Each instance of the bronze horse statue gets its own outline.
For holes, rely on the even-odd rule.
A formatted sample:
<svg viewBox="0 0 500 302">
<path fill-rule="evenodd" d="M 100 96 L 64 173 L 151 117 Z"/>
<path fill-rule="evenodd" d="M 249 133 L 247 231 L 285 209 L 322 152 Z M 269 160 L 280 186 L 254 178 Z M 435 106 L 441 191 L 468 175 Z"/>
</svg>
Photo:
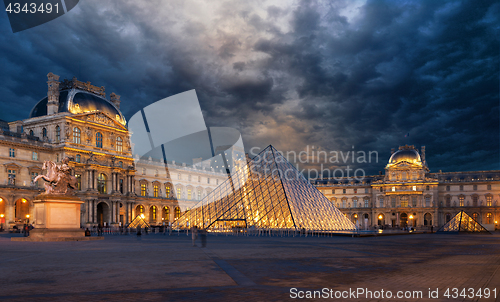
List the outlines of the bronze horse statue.
<svg viewBox="0 0 500 302">
<path fill-rule="evenodd" d="M 67 195 L 71 194 L 73 190 L 77 188 L 77 178 L 71 175 L 71 168 L 67 165 L 69 162 L 69 158 L 65 157 L 62 162 L 62 165 L 57 165 L 51 161 L 45 161 L 43 164 L 42 169 L 47 170 L 46 175 L 39 175 L 34 178 L 33 184 L 37 182 L 40 178 L 47 182 L 45 184 L 44 182 L 45 190 L 42 194 L 58 194 Z"/>
</svg>

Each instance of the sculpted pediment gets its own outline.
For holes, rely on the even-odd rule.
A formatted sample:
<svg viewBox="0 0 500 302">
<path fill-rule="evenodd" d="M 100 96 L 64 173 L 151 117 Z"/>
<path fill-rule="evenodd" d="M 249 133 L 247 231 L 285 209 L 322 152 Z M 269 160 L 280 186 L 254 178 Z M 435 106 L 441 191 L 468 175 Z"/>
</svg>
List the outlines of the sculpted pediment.
<svg viewBox="0 0 500 302">
<path fill-rule="evenodd" d="M 125 127 L 116 120 L 108 115 L 107 113 L 101 112 L 95 112 L 93 113 L 83 114 L 75 117 L 82 120 L 96 123 L 113 127 L 121 129 L 126 129 Z M 114 118 L 116 118 L 120 119 L 120 117 L 118 116 Z"/>
</svg>

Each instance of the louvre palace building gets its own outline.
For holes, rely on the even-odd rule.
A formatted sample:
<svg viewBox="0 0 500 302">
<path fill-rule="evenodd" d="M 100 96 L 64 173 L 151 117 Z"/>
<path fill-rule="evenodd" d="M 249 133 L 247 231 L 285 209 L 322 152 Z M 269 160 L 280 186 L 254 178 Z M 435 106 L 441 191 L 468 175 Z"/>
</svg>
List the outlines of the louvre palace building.
<svg viewBox="0 0 500 302">
<path fill-rule="evenodd" d="M 393 149 L 384 174 L 366 177 L 361 181 L 345 178 L 314 180 L 314 185 L 328 198 L 354 223 L 362 230 L 366 229 L 387 228 L 414 228 L 424 230 L 433 228 L 434 231 L 448 222 L 459 212 L 463 210 L 489 230 L 498 229 L 498 222 L 500 218 L 500 171 L 444 172 L 430 173 L 425 156 L 425 147 L 421 147 L 421 153 L 413 146 L 400 146 L 398 151 Z"/>
<path fill-rule="evenodd" d="M 133 159 L 132 154 L 132 146 L 126 120 L 120 111 L 120 96 L 112 93 L 106 98 L 105 88 L 92 85 L 75 79 L 59 81 L 59 76 L 49 73 L 47 94 L 41 92 L 41 99 L 32 109 L 27 119 L 16 121 L 0 121 L 0 218 L 0 226 L 5 229 L 33 222 L 33 198 L 44 191 L 43 179 L 33 184 L 33 179 L 38 175 L 45 173 L 43 166 L 44 161 L 52 161 L 60 165 L 63 158 L 68 157 L 73 174 L 77 179 L 76 195 L 84 202 L 81 207 L 81 227 L 128 225 L 134 217 L 140 214 L 149 225 L 168 225 L 174 222 L 182 213 L 207 195 L 227 177 L 226 173 L 209 166 L 188 166 L 184 163 L 172 163 L 167 166 L 162 162 L 149 158 Z"/>
</svg>

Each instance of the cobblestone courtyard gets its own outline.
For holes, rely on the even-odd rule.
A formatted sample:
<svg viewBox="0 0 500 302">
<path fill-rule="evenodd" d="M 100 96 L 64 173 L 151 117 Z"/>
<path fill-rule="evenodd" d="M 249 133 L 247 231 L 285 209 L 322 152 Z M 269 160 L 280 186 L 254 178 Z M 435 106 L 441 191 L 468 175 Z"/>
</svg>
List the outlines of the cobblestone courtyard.
<svg viewBox="0 0 500 302">
<path fill-rule="evenodd" d="M 424 298 L 373 298 L 339 299 L 349 301 L 494 301 L 496 299 L 447 298 L 442 296 L 447 288 L 470 288 L 495 290 L 498 298 L 500 287 L 500 234 L 488 235 L 459 235 L 421 234 L 354 238 L 348 237 L 262 237 L 208 236 L 207 248 L 192 247 L 191 238 L 185 235 L 143 235 L 140 240 L 135 236 L 106 236 L 105 240 L 74 242 L 10 242 L 10 234 L 2 234 L 0 238 L 0 300 L 9 301 L 178 301 L 281 301 L 290 300 L 290 289 L 295 287 L 299 291 L 319 291 L 325 288 L 340 292 L 361 288 L 372 291 L 421 291 Z M 439 289 L 439 299 L 428 299 L 429 290 Z"/>
</svg>

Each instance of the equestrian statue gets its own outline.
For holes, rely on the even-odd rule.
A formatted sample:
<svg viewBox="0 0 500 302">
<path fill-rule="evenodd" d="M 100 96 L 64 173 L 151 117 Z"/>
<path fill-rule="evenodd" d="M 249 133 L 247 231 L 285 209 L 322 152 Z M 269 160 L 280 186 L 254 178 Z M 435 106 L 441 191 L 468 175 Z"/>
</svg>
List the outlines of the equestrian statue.
<svg viewBox="0 0 500 302">
<path fill-rule="evenodd" d="M 42 194 L 49 195 L 49 194 L 56 195 L 72 195 L 74 190 L 77 188 L 77 179 L 71 173 L 71 169 L 68 165 L 69 161 L 69 157 L 65 157 L 62 161 L 62 165 L 57 165 L 51 161 L 45 161 L 42 168 L 47 171 L 45 175 L 39 175 L 34 178 L 33 184 L 37 182 L 40 178 L 47 182 L 45 184 L 44 182 L 45 190 Z"/>
</svg>

